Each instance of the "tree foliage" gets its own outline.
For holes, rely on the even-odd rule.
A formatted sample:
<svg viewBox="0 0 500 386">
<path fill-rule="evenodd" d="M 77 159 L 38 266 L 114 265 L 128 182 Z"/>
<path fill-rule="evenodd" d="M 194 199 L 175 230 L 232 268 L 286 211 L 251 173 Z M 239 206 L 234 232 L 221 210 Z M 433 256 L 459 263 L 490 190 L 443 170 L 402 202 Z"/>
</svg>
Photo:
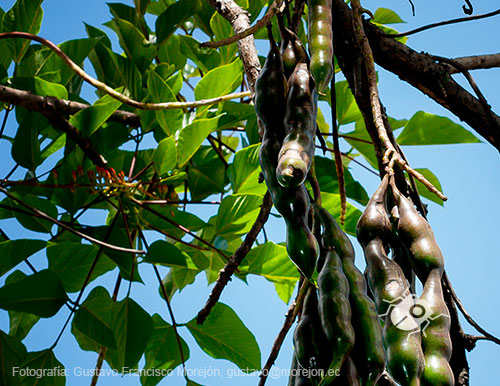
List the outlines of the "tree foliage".
<svg viewBox="0 0 500 386">
<path fill-rule="evenodd" d="M 1 385 L 29 384 L 34 380 L 11 374 L 13 365 L 51 370 L 61 364 L 52 351 L 58 342 L 42 351 L 28 353 L 22 341 L 38 321 L 69 309 L 69 327 L 63 326 L 60 334 L 72 332 L 81 349 L 94 352 L 114 369 L 137 368 L 142 357 L 142 369 L 173 369 L 189 360 L 189 346 L 181 336 L 188 331 L 207 356 L 227 359 L 243 370 L 262 368 L 261 352 L 252 333 L 229 306 L 218 302 L 201 326 L 195 318 L 179 327 L 173 318 L 168 323 L 158 314 L 149 314 L 134 297 L 132 282 L 142 282 L 141 273 L 145 266 L 155 267 L 159 282 L 147 284 L 151 291 L 160 291 L 170 307 L 169 298 L 193 283 L 197 275 L 205 274 L 209 285 L 215 282 L 228 260 L 237 255 L 243 238 L 250 232 L 261 212 L 267 189 L 259 178 L 259 127 L 249 92 L 233 100 L 224 96 L 239 91 L 251 91 L 255 79 L 249 79 L 237 43 L 215 48 L 200 47 L 201 42 L 224 40 L 234 34 L 232 26 L 212 5 L 218 1 L 184 0 L 134 0 L 134 7 L 123 3 L 108 3 L 110 15 L 106 31 L 97 26 L 86 25 L 87 36 L 57 45 L 68 58 L 120 94 L 144 104 L 145 108 L 133 107 L 99 89 L 93 98 L 83 91 L 83 80 L 48 45 L 12 35 L 0 41 L 0 92 L 5 120 L 18 122 L 15 136 L 2 135 L 1 140 L 10 142 L 16 169 L 1 181 L 0 220 L 10 219 L 29 232 L 30 238 L 11 240 L 7 229 L 0 234 L 0 274 L 7 277 L 0 291 L 0 307 L 9 312 L 10 330 L 0 332 Z M 360 162 L 376 174 L 379 161 L 348 75 L 335 83 L 336 116 L 340 134 L 349 148 L 343 155 L 347 212 L 343 229 L 352 236 L 369 194 L 356 178 L 353 162 Z M 288 304 L 300 275 L 288 258 L 283 240 L 264 240 L 262 235 L 244 258 L 234 275 L 245 281 L 248 275 L 259 275 L 273 283 L 280 298 Z M 413 115 L 401 120 L 388 117 L 400 145 L 454 144 L 480 142 L 470 131 L 446 118 L 417 110 Z M 338 219 L 341 211 L 341 192 L 335 167 L 330 130 L 325 117 L 331 114 L 330 88 L 321 101 L 317 124 L 325 140 L 323 153 L 318 151 L 313 161 L 324 207 Z M 0 10 L 0 33 L 23 32 L 38 34 L 43 18 L 43 0 L 18 0 L 10 10 Z M 392 25 L 402 21 L 393 10 L 379 8 L 370 22 L 387 33 L 395 32 Z M 235 2 L 250 13 L 250 22 L 255 22 L 271 2 L 260 0 L 240 0 Z M 112 271 L 117 276 L 115 289 L 92 284 L 94 280 Z M 440 190 L 439 178 L 429 169 L 417 169 Z M 163 376 L 143 375 L 140 379 L 142 385 L 157 385 Z M 442 201 L 417 183 L 421 196 L 442 205 Z M 198 205 L 205 203 L 212 214 L 205 219 L 198 213 Z M 181 102 L 177 108 L 152 108 L 151 104 Z M 300 18 L 298 32 L 305 43 L 306 18 Z M 254 35 L 263 47 L 267 36 L 262 29 Z M 32 266 L 30 258 L 42 254 L 44 261 Z M 119 287 L 129 287 L 125 298 L 117 298 Z M 170 267 L 165 277 L 160 276 L 156 266 Z M 223 96 L 222 102 L 206 104 L 202 101 Z M 64 384 L 64 378 L 54 378 L 46 384 Z M 92 213 L 99 221 L 86 221 L 85 213 Z M 182 105 L 188 100 L 201 101 L 197 106 Z M 25 263 L 31 271 L 27 276 L 21 269 Z"/>
</svg>

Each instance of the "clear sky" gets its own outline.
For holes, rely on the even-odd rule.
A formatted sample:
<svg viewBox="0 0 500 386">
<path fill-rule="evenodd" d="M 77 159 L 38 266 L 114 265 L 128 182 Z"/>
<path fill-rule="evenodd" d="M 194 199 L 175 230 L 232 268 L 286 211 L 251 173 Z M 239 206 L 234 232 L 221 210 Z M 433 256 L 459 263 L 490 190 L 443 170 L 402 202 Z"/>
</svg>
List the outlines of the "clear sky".
<svg viewBox="0 0 500 386">
<path fill-rule="evenodd" d="M 500 189 L 500 165 L 498 153 L 491 145 L 479 144 L 403 148 L 414 167 L 431 169 L 439 178 L 449 200 L 444 207 L 429 203 L 429 219 L 446 260 L 446 269 L 459 296 L 471 315 L 491 333 L 500 336 L 499 285 L 500 255 L 498 247 L 500 208 L 498 197 Z M 249 329 L 255 334 L 262 353 L 262 363 L 266 360 L 273 341 L 282 324 L 287 307 L 276 295 L 273 285 L 258 277 L 250 277 L 248 286 L 237 279 L 233 280 L 223 293 L 221 300 L 232 306 Z M 492 19 L 439 28 L 410 37 L 408 43 L 413 49 L 449 57 L 500 52 L 500 46 L 497 39 L 500 16 Z M 83 21 L 98 27 L 110 18 L 105 1 L 92 0 L 78 1 L 45 0 L 43 7 L 45 12 L 41 35 L 58 43 L 73 38 L 86 37 Z M 393 75 L 379 69 L 381 97 L 389 115 L 396 118 L 410 118 L 415 112 L 420 110 L 452 118 L 456 123 L 460 122 L 443 108 Z M 415 0 L 416 16 L 412 16 L 410 3 L 404 0 L 364 0 L 361 5 L 373 11 L 378 7 L 392 8 L 408 23 L 394 26 L 402 31 L 432 22 L 463 16 L 461 0 L 443 0 L 439 1 Z M 220 371 L 221 377 L 192 376 L 192 379 L 203 385 L 257 385 L 258 374 L 230 378 L 237 366 L 223 360 L 214 360 L 199 349 L 186 329 L 180 333 L 190 346 L 192 356 L 187 363 L 188 368 L 209 374 L 211 370 Z M 476 349 L 468 355 L 471 372 L 471 386 L 496 384 L 500 348 L 492 343 L 480 341 Z M 58 359 L 69 369 L 68 385 L 89 385 L 90 378 L 74 376 L 76 369 L 93 369 L 97 356 L 94 352 L 82 352 L 68 330 L 55 350 Z M 204 303 L 209 293 L 205 276 L 200 273 L 195 283 L 174 296 L 172 304 L 178 321 L 186 322 L 193 318 Z M 24 342 L 30 351 L 40 350 L 51 345 L 67 315 L 64 309 L 52 320 L 39 322 Z M 473 76 L 495 111 L 500 114 L 500 69 L 474 71 Z M 134 284 L 133 295 L 148 312 L 157 312 L 169 321 L 164 304 L 158 296 L 151 296 L 150 288 Z M 377 178 L 354 164 L 350 170 L 371 195 L 378 184 Z M 276 364 L 277 371 L 289 369 L 291 358 L 291 334 L 289 334 Z M 111 376 L 100 379 L 99 385 L 139 385 L 139 377 L 129 376 L 124 377 Z M 498 2 L 490 0 L 472 0 L 477 15 L 498 8 Z M 269 232 L 273 240 L 280 241 L 284 239 L 284 224 L 275 220 Z M 23 237 L 19 230 L 9 221 L 0 224 L 12 238 Z M 142 269 L 141 274 L 148 286 L 157 286 L 152 269 Z M 183 378 L 175 375 L 163 381 L 160 385 L 185 386 Z M 0 310 L 0 329 L 8 330 L 7 313 Z M 269 386 L 285 385 L 287 381 L 283 378 L 268 379 Z M 97 282 L 111 287 L 114 276 L 106 275 Z M 0 146 L 1 154 L 10 154 L 10 147 L 3 140 Z M 357 260 L 360 267 L 364 266 L 362 252 L 357 247 Z M 4 10 L 9 9 L 13 0 L 2 0 L 0 4 Z M 8 167 L 1 160 L 0 175 L 4 175 Z M 7 130 L 11 133 L 16 129 L 12 119 Z M 464 323 L 466 332 L 474 332 Z M 266 47 L 259 47 L 263 56 Z"/>
</svg>

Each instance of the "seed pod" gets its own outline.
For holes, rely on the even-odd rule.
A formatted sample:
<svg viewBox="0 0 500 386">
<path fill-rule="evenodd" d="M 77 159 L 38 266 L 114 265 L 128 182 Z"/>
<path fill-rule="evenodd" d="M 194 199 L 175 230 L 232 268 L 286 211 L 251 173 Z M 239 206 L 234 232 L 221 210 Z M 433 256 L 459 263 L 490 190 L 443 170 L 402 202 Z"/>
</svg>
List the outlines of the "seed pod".
<svg viewBox="0 0 500 386">
<path fill-rule="evenodd" d="M 338 374 L 335 370 L 341 369 L 343 365 L 354 345 L 354 332 L 351 322 L 351 311 L 349 303 L 349 284 L 342 270 L 342 265 L 338 254 L 333 250 L 324 250 L 325 254 L 324 256 L 325 260 L 318 276 L 319 312 L 321 322 L 326 338 L 326 342 L 333 357 L 328 367 L 326 375 L 321 381 L 319 385 L 324 386 L 328 385 L 335 380 Z"/>
<path fill-rule="evenodd" d="M 270 33 L 271 48 L 264 67 L 256 83 L 256 98 L 255 105 L 257 114 L 263 125 L 264 131 L 259 157 L 260 163 L 267 186 L 270 192 L 275 206 L 285 219 L 287 230 L 287 250 L 291 259 L 306 278 L 311 281 L 319 251 L 318 243 L 309 229 L 308 220 L 310 203 L 308 193 L 303 185 L 289 189 L 281 187 L 277 181 L 276 174 L 276 169 L 278 162 L 278 156 L 285 133 L 283 118 L 285 108 L 285 85 L 282 65 L 277 47 Z"/>
<path fill-rule="evenodd" d="M 388 184 L 387 174 L 383 179 L 379 187 L 370 200 L 357 225 L 357 237 L 363 248 L 367 265 L 367 276 L 370 289 L 374 296 L 379 316 L 384 318 L 383 338 L 387 356 L 387 367 L 391 376 L 402 386 L 420 384 L 419 380 L 424 368 L 424 358 L 421 346 L 421 340 L 419 328 L 411 316 L 410 311 L 413 304 L 413 298 L 410 293 L 408 284 L 400 267 L 386 256 L 384 241 L 388 239 L 391 227 L 385 207 L 385 201 Z M 399 324 L 403 321 L 408 321 L 404 328 Z"/>
<path fill-rule="evenodd" d="M 446 304 L 443 299 L 443 294 L 441 284 L 441 273 L 439 269 L 434 269 L 429 275 L 419 300 L 424 304 L 425 319 L 422 327 L 423 331 L 422 344 L 424 350 L 425 362 L 425 366 L 421 381 L 422 385 L 435 386 L 454 386 L 454 376 L 449 364 L 452 352 L 452 344 L 449 331 L 450 329 L 450 315 Z"/>
<path fill-rule="evenodd" d="M 314 143 L 316 128 L 317 98 L 317 94 L 315 90 L 314 82 L 311 77 L 306 63 L 302 62 L 297 65 L 289 80 L 288 85 L 289 90 L 287 98 L 285 117 L 285 129 L 287 134 L 283 142 L 278 159 L 277 174 L 278 182 L 284 187 L 294 187 L 303 183 L 311 166 L 312 158 L 314 154 Z"/>
<path fill-rule="evenodd" d="M 354 264 L 355 255 L 351 241 L 328 211 L 315 205 L 315 211 L 325 228 L 322 240 L 326 245 L 322 247 L 332 247 L 337 251 L 341 259 L 343 271 L 349 283 L 349 299 L 352 315 L 351 322 L 355 331 L 355 345 L 351 355 L 355 367 L 363 385 L 374 385 L 385 367 L 385 356 L 382 337 L 382 330 L 374 303 L 367 295 L 366 282 L 363 275 Z"/>
<path fill-rule="evenodd" d="M 318 301 L 315 287 L 310 286 L 305 297 L 301 316 L 298 324 L 294 332 L 294 345 L 297 361 L 300 367 L 309 371 L 313 374 L 320 374 L 320 370 L 325 369 L 330 363 L 331 355 L 328 351 L 324 350 L 325 338 L 322 328 L 321 322 L 318 311 Z M 314 383 L 317 383 L 317 378 Z"/>
<path fill-rule="evenodd" d="M 311 58 L 310 69 L 320 93 L 324 93 L 330 83 L 333 76 L 334 69 L 333 64 L 333 47 L 332 24 L 332 4 L 331 0 L 308 0 L 308 41 Z"/>
<path fill-rule="evenodd" d="M 403 243 L 410 253 L 412 264 L 420 280 L 424 282 L 431 271 L 436 268 L 443 270 L 444 264 L 444 259 L 441 251 L 435 239 L 432 229 L 429 224 L 417 211 L 413 205 L 397 188 L 393 180 L 391 180 L 391 187 L 399 212 L 398 233 Z"/>
<path fill-rule="evenodd" d="M 283 59 L 284 71 L 287 80 L 294 71 L 297 64 L 301 62 L 309 63 L 309 58 L 306 49 L 297 35 L 292 31 L 284 26 L 282 17 L 278 17 L 278 22 L 281 39 L 280 51 Z"/>
</svg>

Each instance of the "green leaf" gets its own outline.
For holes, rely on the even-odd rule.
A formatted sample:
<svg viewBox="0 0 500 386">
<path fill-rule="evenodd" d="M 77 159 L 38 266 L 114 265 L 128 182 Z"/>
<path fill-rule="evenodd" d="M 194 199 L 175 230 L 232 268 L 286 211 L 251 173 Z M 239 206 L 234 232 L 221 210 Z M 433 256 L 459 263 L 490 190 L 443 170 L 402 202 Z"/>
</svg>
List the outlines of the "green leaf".
<svg viewBox="0 0 500 386">
<path fill-rule="evenodd" d="M 220 53 L 214 49 L 210 48 L 201 48 L 200 46 L 201 42 L 190 36 L 186 35 L 179 36 L 180 40 L 180 46 L 182 55 L 187 57 L 193 61 L 200 69 L 204 73 L 206 73 L 220 65 L 222 59 Z"/>
<path fill-rule="evenodd" d="M 134 368 L 138 362 L 145 350 L 149 339 L 153 330 L 153 323 L 150 315 L 135 302 L 131 298 L 127 298 L 118 303 L 113 312 L 114 320 L 114 329 L 117 334 L 116 338 L 122 367 Z"/>
<path fill-rule="evenodd" d="M 33 172 L 41 162 L 41 158 L 40 143 L 38 138 L 41 120 L 33 113 L 27 113 L 21 121 L 15 137 L 11 152 L 13 159 L 20 165 Z"/>
<path fill-rule="evenodd" d="M 220 66 L 208 72 L 197 84 L 194 91 L 196 100 L 208 99 L 226 95 L 232 92 L 241 84 L 242 78 L 242 64 L 241 60 L 235 60 L 233 63 Z M 209 108 L 205 106 L 198 109 L 198 115 L 200 115 Z"/>
<path fill-rule="evenodd" d="M 8 311 L 9 317 L 9 335 L 21 340 L 25 338 L 32 328 L 39 320 L 40 318 L 37 316 L 29 313 L 13 311 Z M 11 284 L 19 281 L 27 277 L 27 275 L 21 271 L 17 270 L 7 277 L 4 284 Z"/>
<path fill-rule="evenodd" d="M 378 161 L 375 152 L 374 147 L 371 142 L 371 138 L 365 128 L 364 121 L 360 120 L 356 122 L 356 126 L 354 131 L 346 133 L 344 139 L 365 158 L 368 162 L 374 169 L 378 170 Z"/>
<path fill-rule="evenodd" d="M 169 171 L 175 167 L 177 163 L 177 152 L 175 142 L 173 136 L 169 136 L 161 141 L 155 151 L 153 159 L 154 159 L 154 166 L 160 177 L 167 175 Z"/>
<path fill-rule="evenodd" d="M 203 351 L 214 358 L 220 358 L 229 360 L 236 364 L 242 371 L 249 371 L 249 369 L 261 369 L 261 356 L 259 348 L 255 338 L 232 309 L 228 306 L 220 302 L 215 305 L 210 314 L 202 325 L 198 325 L 195 318 L 186 324 L 189 330 Z"/>
<path fill-rule="evenodd" d="M 339 193 L 338 180 L 335 163 L 333 160 L 323 157 L 316 156 L 314 160 L 316 175 L 322 192 Z M 366 205 L 369 199 L 368 195 L 362 185 L 354 179 L 350 171 L 344 167 L 344 174 L 346 193 L 347 197 L 355 200 L 361 204 Z"/>
<path fill-rule="evenodd" d="M 234 194 L 225 198 L 222 202 L 215 220 L 216 234 L 224 238 L 229 241 L 244 234 L 249 230 L 256 218 L 262 204 L 262 196 L 255 194 Z"/>
<path fill-rule="evenodd" d="M 247 193 L 264 194 L 266 190 L 266 186 L 263 182 L 259 184 L 260 167 L 259 160 L 259 155 L 260 145 L 256 144 L 247 147 L 238 151 L 235 155 L 233 163 L 229 167 L 227 171 L 232 187 L 234 193 Z"/>
<path fill-rule="evenodd" d="M 347 81 L 341 81 L 335 83 L 337 110 L 337 119 L 339 125 L 343 125 L 357 121 L 363 118 L 357 105 L 351 90 L 350 89 Z"/>
<path fill-rule="evenodd" d="M 217 12 L 213 14 L 210 20 L 210 26 L 215 35 L 215 40 L 217 41 L 225 39 L 229 37 L 233 34 L 233 30 L 230 23 L 222 16 Z M 238 49 L 236 44 L 232 44 L 218 48 L 222 55 L 223 63 L 230 63 Z"/>
<path fill-rule="evenodd" d="M 142 219 L 147 223 L 157 228 L 161 229 L 169 235 L 176 238 L 181 238 L 185 236 L 185 232 L 177 228 L 176 226 L 161 218 L 164 217 L 194 232 L 196 232 L 207 226 L 206 223 L 194 214 L 177 209 L 176 208 L 163 206 L 164 207 L 157 207 L 153 210 L 161 215 L 159 216 L 148 211 L 142 211 Z"/>
<path fill-rule="evenodd" d="M 482 142 L 460 125 L 455 123 L 448 118 L 435 115 L 420 111 L 413 115 L 400 135 L 398 136 L 397 141 L 400 145 L 434 145 L 445 144 L 468 143 L 477 143 Z"/>
<path fill-rule="evenodd" d="M 397 13 L 390 9 L 384 8 L 378 8 L 375 12 L 374 17 L 371 21 L 376 23 L 383 24 L 393 24 L 404 23 L 406 22 L 402 20 Z"/>
<path fill-rule="evenodd" d="M 14 211 L 14 215 L 21 225 L 30 230 L 43 233 L 49 233 L 54 225 L 51 221 L 40 218 L 33 215 Z M 53 218 L 56 218 L 58 213 L 56 207 L 47 199 L 31 195 L 25 195 L 18 197 L 26 204 L 37 209 Z M 17 208 L 27 212 L 31 212 L 25 207 L 17 202 L 12 205 Z"/>
<path fill-rule="evenodd" d="M 49 269 L 57 273 L 61 279 L 65 290 L 69 293 L 80 291 L 86 279 L 91 267 L 93 267 L 92 273 L 88 281 L 89 283 L 98 277 L 115 268 L 116 266 L 108 257 L 102 254 L 94 267 L 94 262 L 99 250 L 95 245 L 82 244 L 78 242 L 65 241 L 63 242 L 50 244 L 47 250 L 47 256 L 49 264 Z"/>
<path fill-rule="evenodd" d="M 78 309 L 73 320 L 73 327 L 77 329 L 98 344 L 111 349 L 116 349 L 117 347 L 112 317 L 112 310 L 116 306 L 106 290 L 102 287 L 95 287 Z"/>
<path fill-rule="evenodd" d="M 175 70 L 182 70 L 187 62 L 187 58 L 183 53 L 179 54 L 181 49 L 181 41 L 179 35 L 173 35 L 162 44 L 157 47 L 157 55 L 159 60 L 163 63 L 168 63 L 175 66 Z"/>
<path fill-rule="evenodd" d="M 170 266 L 184 267 L 190 269 L 197 270 L 197 267 L 194 263 L 189 255 L 181 250 L 171 243 L 161 240 L 157 240 L 149 247 L 148 252 L 144 259 L 144 261 L 149 263 Z"/>
<path fill-rule="evenodd" d="M 36 35 L 39 32 L 43 15 L 43 11 L 41 5 L 44 0 L 17 0 L 11 9 L 4 15 L 3 22 L 3 32 L 19 31 L 31 33 Z M 30 44 L 30 40 L 26 39 L 8 39 L 8 45 L 13 56 L 15 63 L 20 63 Z"/>
<path fill-rule="evenodd" d="M 64 367 L 57 359 L 51 349 L 48 349 L 37 352 L 29 352 L 25 360 L 20 367 L 32 369 L 23 380 L 23 385 L 52 386 L 66 386 L 66 372 Z M 40 377 L 38 374 L 45 374 L 45 376 Z"/>
<path fill-rule="evenodd" d="M 0 242 L 0 276 L 2 276 L 19 263 L 45 247 L 47 242 L 42 240 L 26 239 L 20 239 L 16 240 L 9 240 Z"/>
<path fill-rule="evenodd" d="M 154 314 L 152 318 L 153 322 L 154 328 L 145 351 L 146 362 L 143 369 L 141 377 L 141 384 L 144 386 L 155 386 L 170 372 L 167 370 L 172 370 L 182 363 L 181 357 L 175 331 L 172 326 L 164 321 L 158 314 Z M 183 356 L 185 361 L 189 358 L 189 348 L 184 340 L 180 338 Z M 151 369 L 156 372 L 147 371 Z M 161 375 L 156 375 L 159 371 Z"/>
<path fill-rule="evenodd" d="M 181 129 L 178 134 L 177 145 L 177 155 L 179 168 L 185 166 L 201 145 L 210 133 L 217 129 L 218 125 L 218 122 L 222 115 L 215 116 L 217 117 L 206 119 L 198 119 Z"/>
<path fill-rule="evenodd" d="M 19 369 L 20 365 L 24 362 L 27 356 L 27 351 L 24 345 L 19 340 L 12 336 L 8 335 L 0 329 L 0 358 L 3 358 L 0 362 L 0 384 L 7 386 L 21 386 L 22 380 L 18 372 L 14 371 L 16 367 Z"/>
<path fill-rule="evenodd" d="M 148 7 L 151 1 L 152 0 L 134 0 L 134 4 L 136 9 L 138 13 L 142 15 L 145 14 Z"/>
<path fill-rule="evenodd" d="M 322 203 L 324 208 L 328 210 L 340 225 L 340 195 L 336 194 L 322 192 Z M 353 236 L 357 235 L 356 234 L 356 227 L 358 220 L 362 213 L 355 207 L 349 203 L 347 203 L 347 207 L 346 220 L 344 225 L 341 225 L 342 229 L 347 233 Z"/>
<path fill-rule="evenodd" d="M 141 72 L 146 70 L 151 64 L 156 52 L 155 46 L 149 42 L 145 40 L 144 36 L 137 27 L 128 21 L 114 17 L 113 22 L 115 26 L 115 30 L 119 38 L 120 44 L 127 56 L 137 67 Z"/>
<path fill-rule="evenodd" d="M 177 26 L 181 24 L 194 13 L 199 6 L 200 0 L 181 0 L 172 4 L 157 18 L 156 23 L 157 44 L 161 45 L 164 41 L 170 37 L 177 28 Z"/>
<path fill-rule="evenodd" d="M 0 308 L 11 310 L 31 313 L 43 317 L 50 317 L 56 314 L 61 307 L 67 300 L 67 296 L 64 290 L 61 280 L 57 274 L 49 270 L 44 270 L 36 273 L 14 283 L 5 285 L 0 288 Z"/>
<path fill-rule="evenodd" d="M 289 301 L 300 275 L 295 266 L 289 258 L 285 246 L 276 244 L 272 242 L 267 242 L 251 249 L 244 260 L 242 265 L 240 265 L 240 272 L 250 274 L 259 275 L 274 283 L 279 297 L 286 303 Z"/>
<path fill-rule="evenodd" d="M 96 101 L 93 105 L 77 112 L 70 120 L 70 122 L 79 129 L 83 136 L 89 137 L 99 129 L 107 120 L 123 103 L 108 95 L 105 96 Z"/>
<path fill-rule="evenodd" d="M 428 190 L 421 182 L 415 179 L 418 191 L 421 196 L 426 198 L 444 207 L 444 202 L 438 197 L 433 193 Z M 419 172 L 430 182 L 440 191 L 443 192 L 439 179 L 427 168 L 418 168 L 414 170 Z"/>
<path fill-rule="evenodd" d="M 176 102 L 176 97 L 169 85 L 162 79 L 158 73 L 150 70 L 147 82 L 149 92 L 151 96 L 152 102 Z M 156 110 L 154 113 L 165 135 L 173 135 L 182 125 L 183 114 L 181 109 L 172 109 L 170 110 Z"/>
</svg>

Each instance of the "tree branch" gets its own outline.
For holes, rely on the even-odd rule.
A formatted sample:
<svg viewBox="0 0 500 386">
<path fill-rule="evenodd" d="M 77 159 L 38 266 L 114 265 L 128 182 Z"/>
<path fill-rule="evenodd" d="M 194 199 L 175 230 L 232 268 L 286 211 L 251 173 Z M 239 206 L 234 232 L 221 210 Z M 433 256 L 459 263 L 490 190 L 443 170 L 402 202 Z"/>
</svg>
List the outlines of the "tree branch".
<svg viewBox="0 0 500 386">
<path fill-rule="evenodd" d="M 243 242 L 229 260 L 225 267 L 220 271 L 219 276 L 204 307 L 199 312 L 197 316 L 197 323 L 202 324 L 218 301 L 224 288 L 230 280 L 234 272 L 244 258 L 246 257 L 262 228 L 267 221 L 272 205 L 272 200 L 269 192 L 266 191 L 260 211 L 255 222 L 245 237 Z"/>
<path fill-rule="evenodd" d="M 234 35 L 228 38 L 218 41 L 201 43 L 200 47 L 205 47 L 216 48 L 228 45 L 236 42 L 249 36 L 254 34 L 270 22 L 270 21 L 275 14 L 280 11 L 281 5 L 282 0 L 276 0 L 269 6 L 265 15 L 254 25 L 241 32 Z"/>
<path fill-rule="evenodd" d="M 455 63 L 468 70 L 485 69 L 497 68 L 500 67 L 500 53 L 496 53 L 498 54 L 481 55 L 462 57 L 452 59 Z M 448 67 L 448 71 L 450 74 L 459 73 L 460 71 L 456 66 L 450 65 Z"/>
<path fill-rule="evenodd" d="M 250 22 L 248 12 L 242 8 L 233 0 L 206 0 L 230 23 L 236 35 L 250 28 Z M 249 87 L 253 95 L 254 92 L 254 87 L 261 68 L 256 49 L 253 36 L 251 35 L 238 41 L 239 54 L 242 61 L 247 78 Z"/>
<path fill-rule="evenodd" d="M 28 110 L 43 113 L 49 98 L 59 113 L 65 115 L 72 115 L 83 109 L 90 107 L 90 105 L 78 102 L 63 99 L 59 99 L 52 97 L 45 97 L 33 94 L 28 91 L 12 88 L 4 85 L 0 85 L 0 101 L 15 105 L 24 107 Z M 138 127 L 141 125 L 139 116 L 133 113 L 121 110 L 117 110 L 110 116 L 109 120 L 131 126 Z"/>
<path fill-rule="evenodd" d="M 448 71 L 449 65 L 436 63 L 431 56 L 424 53 L 419 53 L 407 46 L 395 40 L 384 35 L 379 28 L 369 23 L 365 23 L 365 29 L 371 45 L 376 63 L 396 75 L 424 93 L 454 114 L 460 119 L 465 122 L 500 152 L 500 117 L 492 112 L 488 114 L 484 112 L 481 102 L 461 86 L 453 79 Z"/>
</svg>

